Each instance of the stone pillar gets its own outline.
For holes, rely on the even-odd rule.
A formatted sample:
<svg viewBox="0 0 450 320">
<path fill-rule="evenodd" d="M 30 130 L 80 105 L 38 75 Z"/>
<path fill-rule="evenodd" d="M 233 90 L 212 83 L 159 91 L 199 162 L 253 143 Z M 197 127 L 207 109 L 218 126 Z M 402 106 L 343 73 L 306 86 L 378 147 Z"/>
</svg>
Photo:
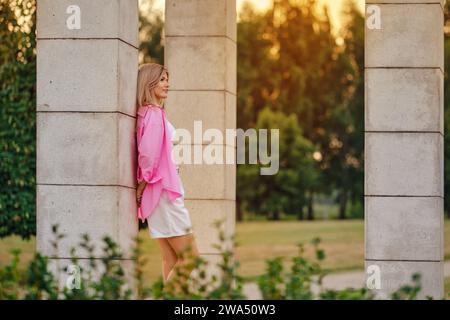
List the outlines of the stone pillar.
<svg viewBox="0 0 450 320">
<path fill-rule="evenodd" d="M 443 297 L 443 140 L 443 74 L 444 70 L 443 49 L 443 0 L 367 0 L 366 5 L 365 56 L 365 250 L 366 269 L 373 265 L 379 272 L 381 287 L 373 291 L 380 298 L 387 298 L 400 286 L 411 282 L 411 275 L 416 272 L 422 275 L 422 288 L 420 299 L 428 295 L 438 298 Z"/>
<path fill-rule="evenodd" d="M 39 0 L 37 10 L 37 251 L 52 257 L 51 265 L 63 266 L 69 264 L 70 248 L 76 246 L 81 240 L 80 234 L 88 233 L 96 246 L 95 255 L 100 258 L 103 246 L 102 237 L 108 235 L 121 246 L 124 253 L 122 264 L 128 274 L 132 271 L 131 246 L 138 231 L 135 197 L 135 144 L 134 140 L 136 83 L 138 63 L 138 2 L 134 0 L 83 0 L 67 1 Z M 52 235 L 50 227 L 59 223 L 60 231 L 68 236 L 60 241 L 58 253 L 51 248 Z M 76 255 L 86 263 L 87 252 L 78 251 Z M 60 281 L 65 282 L 64 273 Z"/>
<path fill-rule="evenodd" d="M 226 151 L 233 153 L 235 149 L 234 143 L 225 139 L 225 128 L 236 129 L 236 0 L 189 0 L 183 1 L 167 0 L 165 8 L 165 63 L 168 67 L 170 90 L 166 105 L 168 117 L 176 128 L 185 128 L 191 133 L 192 141 L 181 141 L 182 144 L 190 144 L 193 155 L 195 149 L 210 144 L 206 141 L 194 141 L 194 121 L 202 121 L 202 131 L 213 127 L 221 131 L 225 141 L 213 142 L 223 149 L 224 159 Z M 192 156 L 192 164 L 180 164 L 180 174 L 185 190 L 185 203 L 190 213 L 200 253 L 214 266 L 220 257 L 213 244 L 219 242 L 217 230 L 213 225 L 213 220 L 225 219 L 225 231 L 228 235 L 234 232 L 235 222 L 236 164 L 230 164 L 193 164 L 194 156 Z"/>
</svg>

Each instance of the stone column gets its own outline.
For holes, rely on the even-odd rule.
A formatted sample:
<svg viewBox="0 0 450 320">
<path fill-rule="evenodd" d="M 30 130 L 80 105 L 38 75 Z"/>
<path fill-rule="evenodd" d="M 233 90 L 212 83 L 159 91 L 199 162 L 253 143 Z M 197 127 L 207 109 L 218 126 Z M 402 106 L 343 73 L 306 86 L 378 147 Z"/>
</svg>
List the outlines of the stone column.
<svg viewBox="0 0 450 320">
<path fill-rule="evenodd" d="M 367 0 L 366 5 L 365 56 L 365 248 L 366 271 L 370 265 L 373 276 L 379 270 L 381 288 L 373 289 L 379 298 L 387 298 L 400 286 L 411 282 L 411 275 L 417 271 L 422 277 L 421 299 L 428 295 L 438 298 L 443 297 L 443 136 L 443 74 L 444 70 L 443 51 L 443 0 Z"/>
<path fill-rule="evenodd" d="M 37 251 L 52 257 L 50 265 L 63 267 L 69 263 L 70 248 L 79 244 L 82 233 L 88 233 L 96 246 L 95 256 L 100 257 L 103 245 L 102 236 L 108 235 L 121 246 L 124 253 L 122 264 L 128 274 L 132 271 L 131 246 L 138 231 L 135 198 L 135 144 L 134 140 L 136 83 L 138 63 L 138 2 L 134 0 L 83 0 L 67 1 L 39 0 L 37 11 Z M 60 229 L 68 237 L 59 241 L 59 250 L 55 253 L 50 243 L 52 239 L 51 227 L 59 223 Z M 87 252 L 78 251 L 77 256 L 86 264 Z M 62 274 L 60 280 L 65 283 L 66 275 Z"/>
<path fill-rule="evenodd" d="M 223 149 L 224 159 L 226 151 L 233 153 L 235 149 L 234 143 L 225 139 L 225 128 L 235 129 L 236 125 L 236 5 L 235 0 L 189 0 L 183 1 L 167 0 L 165 8 L 165 63 L 168 67 L 170 90 L 166 105 L 168 117 L 176 128 L 186 128 L 191 134 L 192 140 L 179 142 L 191 145 L 192 154 L 196 148 L 205 147 L 210 141 L 194 140 L 194 121 L 202 121 L 202 131 L 211 128 L 219 129 L 225 140 L 212 143 Z M 213 220 L 224 219 L 225 232 L 229 235 L 234 232 L 235 222 L 236 164 L 227 164 L 193 164 L 194 156 L 192 155 L 192 164 L 182 164 L 179 168 L 185 191 L 185 202 L 193 221 L 194 230 L 201 255 L 214 265 L 220 257 L 213 244 L 219 242 L 217 229 L 213 225 Z"/>
</svg>

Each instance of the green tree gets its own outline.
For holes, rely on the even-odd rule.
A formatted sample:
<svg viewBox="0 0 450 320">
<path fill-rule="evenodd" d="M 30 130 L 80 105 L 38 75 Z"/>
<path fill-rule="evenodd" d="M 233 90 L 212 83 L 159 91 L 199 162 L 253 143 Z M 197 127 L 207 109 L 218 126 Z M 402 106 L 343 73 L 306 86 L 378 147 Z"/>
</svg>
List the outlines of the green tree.
<svg viewBox="0 0 450 320">
<path fill-rule="evenodd" d="M 36 232 L 35 199 L 36 190 L 35 186 L 36 156 L 36 116 L 35 112 L 36 98 L 36 91 L 35 18 L 36 4 L 34 0 L 0 0 L 0 134 L 0 175 L 1 179 L 0 188 L 0 237 L 16 234 L 24 238 L 28 238 Z"/>
<path fill-rule="evenodd" d="M 299 219 L 303 219 L 303 208 L 307 203 L 305 196 L 307 190 L 311 188 L 318 180 L 318 173 L 315 167 L 313 156 L 315 149 L 314 145 L 304 137 L 302 131 L 294 114 L 288 116 L 279 111 L 273 111 L 267 107 L 259 113 L 255 129 L 268 129 L 268 138 L 270 138 L 270 129 L 279 129 L 279 172 L 274 175 L 260 175 L 260 169 L 263 165 L 246 164 L 238 166 L 238 191 L 242 193 L 243 203 L 246 210 L 263 214 L 272 219 L 279 220 L 281 213 L 296 214 Z M 270 150 L 271 157 L 274 151 Z M 272 145 L 269 140 L 268 146 Z"/>
<path fill-rule="evenodd" d="M 163 39 L 164 33 L 164 22 L 162 14 L 154 9 L 154 0 L 140 0 L 139 3 L 140 8 L 139 13 L 139 37 L 140 41 L 139 50 L 139 55 L 140 63 L 155 62 L 155 63 L 164 64 L 164 43 Z"/>
<path fill-rule="evenodd" d="M 238 108 L 237 127 L 242 129 L 253 128 L 256 124 L 258 113 L 271 99 L 270 92 L 274 92 L 277 85 L 276 79 L 273 71 L 274 67 L 275 59 L 271 56 L 270 51 L 273 45 L 268 30 L 268 24 L 267 13 L 258 13 L 250 3 L 245 2 L 242 7 L 237 25 L 237 102 Z"/>
<path fill-rule="evenodd" d="M 363 203 L 364 167 L 363 163 L 364 157 L 364 18 L 352 0 L 346 0 L 344 15 L 346 22 L 341 35 L 344 42 L 332 71 L 337 76 L 335 86 L 338 91 L 335 98 L 336 104 L 331 110 L 331 115 L 326 125 L 326 133 L 328 145 L 324 153 L 325 166 L 323 171 L 325 178 L 338 192 L 337 202 L 339 206 L 339 219 L 346 219 L 347 203 L 350 198 L 353 211 L 356 205 Z M 363 215 L 362 209 L 359 215 Z"/>
<path fill-rule="evenodd" d="M 273 110 L 295 115 L 305 137 L 318 147 L 318 160 L 316 164 L 316 183 L 309 185 L 309 189 L 304 190 L 307 201 L 308 219 L 314 219 L 314 195 L 318 193 L 329 193 L 338 190 L 341 216 L 345 216 L 347 200 L 350 196 L 354 204 L 361 198 L 363 186 L 362 160 L 363 140 L 363 97 L 364 83 L 362 78 L 363 72 L 363 18 L 353 5 L 349 11 L 349 22 L 346 26 L 347 30 L 342 37 L 345 45 L 337 44 L 336 37 L 332 32 L 326 6 L 323 10 L 324 14 L 319 13 L 318 2 L 314 0 L 275 0 L 272 7 L 263 13 L 256 14 L 250 7 L 245 9 L 241 19 L 238 37 L 238 125 L 243 128 L 254 127 L 259 112 L 268 106 Z M 238 201 L 244 201 L 243 196 L 239 192 Z M 286 200 L 294 205 L 295 199 Z"/>
</svg>

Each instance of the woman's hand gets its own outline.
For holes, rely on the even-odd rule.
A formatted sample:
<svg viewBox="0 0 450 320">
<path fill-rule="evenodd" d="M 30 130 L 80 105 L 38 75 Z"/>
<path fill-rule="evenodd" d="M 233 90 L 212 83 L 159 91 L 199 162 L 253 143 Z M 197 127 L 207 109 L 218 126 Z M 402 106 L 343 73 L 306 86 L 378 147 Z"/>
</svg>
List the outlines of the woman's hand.
<svg viewBox="0 0 450 320">
<path fill-rule="evenodd" d="M 147 183 L 144 181 L 140 183 L 139 183 L 136 190 L 136 198 L 137 204 L 140 208 L 141 205 L 142 195 Z"/>
</svg>

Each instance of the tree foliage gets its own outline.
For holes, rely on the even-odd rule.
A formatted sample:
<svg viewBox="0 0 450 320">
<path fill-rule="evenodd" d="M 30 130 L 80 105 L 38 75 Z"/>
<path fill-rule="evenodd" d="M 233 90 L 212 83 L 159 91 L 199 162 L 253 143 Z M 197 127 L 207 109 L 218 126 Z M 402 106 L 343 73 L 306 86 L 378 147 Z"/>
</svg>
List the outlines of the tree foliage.
<svg viewBox="0 0 450 320">
<path fill-rule="evenodd" d="M 0 233 L 0 237 L 15 234 L 27 239 L 35 233 L 36 223 L 35 211 L 36 175 L 36 115 L 35 111 L 36 97 L 36 92 L 35 15 L 36 4 L 34 0 L 0 0 L 0 142 Z"/>
<path fill-rule="evenodd" d="M 139 50 L 139 57 L 140 63 L 155 62 L 155 63 L 164 64 L 164 43 L 163 39 L 164 35 L 164 22 L 162 13 L 154 10 L 154 0 L 140 0 L 139 3 L 140 8 L 139 13 L 139 37 L 140 41 Z"/>
<path fill-rule="evenodd" d="M 304 137 L 295 114 L 287 115 L 279 111 L 273 111 L 267 107 L 259 113 L 255 128 L 257 131 L 261 129 L 268 129 L 269 142 L 267 144 L 269 149 L 271 145 L 271 129 L 279 130 L 279 171 L 273 175 L 261 175 L 260 169 L 268 166 L 260 164 L 244 164 L 238 166 L 238 188 L 246 211 L 255 212 L 265 215 L 272 219 L 279 220 L 281 213 L 297 214 L 299 218 L 303 218 L 303 208 L 306 204 L 305 191 L 317 184 L 319 173 L 316 169 L 313 154 L 316 149 L 312 143 Z M 269 150 L 272 157 L 275 151 Z"/>
<path fill-rule="evenodd" d="M 269 211 L 284 209 L 303 217 L 303 206 L 307 203 L 309 220 L 314 218 L 314 195 L 318 193 L 332 194 L 337 192 L 341 219 L 346 216 L 348 199 L 352 199 L 354 206 L 363 202 L 364 76 L 364 18 L 352 1 L 346 3 L 346 23 L 341 35 L 334 35 L 325 6 L 322 15 L 316 0 L 288 1 L 273 1 L 273 6 L 263 13 L 256 12 L 250 5 L 244 6 L 238 26 L 238 126 L 244 129 L 257 126 L 258 116 L 265 108 L 291 116 L 295 116 L 303 138 L 316 148 L 316 161 L 312 162 L 314 175 L 314 181 L 301 185 L 298 180 L 309 181 L 307 174 L 300 170 L 302 177 L 293 171 L 281 170 L 279 174 L 288 176 L 270 178 L 253 176 L 255 188 L 248 190 L 238 187 L 238 201 L 242 207 L 253 201 L 266 189 L 263 203 L 272 198 L 266 194 L 274 193 L 282 203 L 269 205 L 260 213 L 265 214 Z M 290 193 L 280 192 L 288 198 L 281 197 L 275 190 L 274 179 L 283 179 L 283 188 L 290 189 Z M 303 154 L 299 145 L 289 145 L 288 152 L 279 157 L 297 157 L 293 153 Z M 238 169 L 238 186 L 248 185 L 248 182 L 239 183 L 241 179 L 248 179 L 251 169 Z M 265 205 L 259 204 L 254 209 Z M 274 127 L 274 123 L 266 125 Z"/>
</svg>

